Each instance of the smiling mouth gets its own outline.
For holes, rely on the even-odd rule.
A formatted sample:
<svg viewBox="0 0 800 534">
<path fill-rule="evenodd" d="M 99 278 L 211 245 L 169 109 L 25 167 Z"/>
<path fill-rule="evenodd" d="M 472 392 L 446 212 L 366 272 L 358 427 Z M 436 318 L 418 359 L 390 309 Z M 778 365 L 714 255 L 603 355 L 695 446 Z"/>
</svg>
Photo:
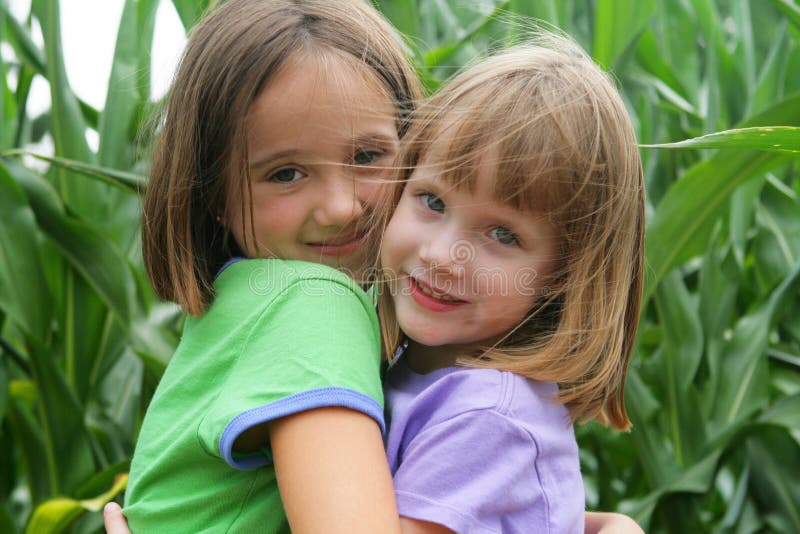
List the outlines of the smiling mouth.
<svg viewBox="0 0 800 534">
<path fill-rule="evenodd" d="M 424 308 L 436 312 L 443 312 L 450 311 L 467 304 L 467 301 L 455 298 L 448 294 L 437 290 L 427 284 L 409 276 L 408 279 L 408 288 L 411 296 L 415 302 Z"/>
<path fill-rule="evenodd" d="M 432 297 L 445 302 L 466 302 L 464 301 L 453 297 L 446 293 L 435 290 L 434 288 L 416 279 L 412 279 L 413 283 L 425 294 Z"/>
<path fill-rule="evenodd" d="M 320 254 L 332 256 L 340 256 L 350 254 L 360 249 L 364 243 L 365 233 L 355 233 L 348 236 L 317 242 L 310 242 L 306 244 Z"/>
</svg>

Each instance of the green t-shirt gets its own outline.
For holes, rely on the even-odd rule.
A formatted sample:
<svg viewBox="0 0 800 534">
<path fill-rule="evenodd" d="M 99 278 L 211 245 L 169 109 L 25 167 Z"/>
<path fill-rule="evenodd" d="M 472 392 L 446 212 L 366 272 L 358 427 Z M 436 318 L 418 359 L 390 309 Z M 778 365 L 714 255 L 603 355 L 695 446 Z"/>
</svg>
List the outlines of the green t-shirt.
<svg viewBox="0 0 800 534">
<path fill-rule="evenodd" d="M 267 444 L 262 452 L 240 456 L 231 450 L 236 437 L 254 425 L 294 413 L 325 406 L 344 406 L 370 415 L 384 431 L 383 400 L 380 379 L 380 337 L 377 318 L 369 297 L 346 275 L 320 264 L 271 259 L 238 261 L 225 268 L 215 281 L 216 299 L 204 316 L 187 319 L 180 343 L 156 391 L 143 423 L 131 467 L 124 511 L 134 532 L 289 532 Z"/>
</svg>

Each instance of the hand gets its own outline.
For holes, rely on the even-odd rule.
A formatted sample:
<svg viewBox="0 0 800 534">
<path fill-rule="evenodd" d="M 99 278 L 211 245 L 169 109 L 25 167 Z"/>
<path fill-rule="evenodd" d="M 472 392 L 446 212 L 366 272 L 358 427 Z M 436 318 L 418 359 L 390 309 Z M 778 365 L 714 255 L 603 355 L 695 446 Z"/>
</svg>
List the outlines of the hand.
<svg viewBox="0 0 800 534">
<path fill-rule="evenodd" d="M 642 529 L 631 517 L 618 513 L 586 512 L 585 517 L 585 534 L 645 534 Z"/>
<path fill-rule="evenodd" d="M 107 534 L 131 534 L 121 508 L 116 502 L 109 502 L 104 508 L 104 521 Z"/>
</svg>

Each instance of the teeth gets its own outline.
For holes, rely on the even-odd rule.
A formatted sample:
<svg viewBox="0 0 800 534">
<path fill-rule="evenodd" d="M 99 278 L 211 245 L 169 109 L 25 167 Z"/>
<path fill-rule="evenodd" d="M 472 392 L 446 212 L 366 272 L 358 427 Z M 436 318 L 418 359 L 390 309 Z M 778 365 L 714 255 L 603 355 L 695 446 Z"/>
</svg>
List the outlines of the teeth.
<svg viewBox="0 0 800 534">
<path fill-rule="evenodd" d="M 428 287 L 417 282 L 415 282 L 418 288 L 425 294 L 440 300 L 448 302 L 458 302 L 459 300 L 444 294 L 434 292 L 433 290 Z"/>
</svg>

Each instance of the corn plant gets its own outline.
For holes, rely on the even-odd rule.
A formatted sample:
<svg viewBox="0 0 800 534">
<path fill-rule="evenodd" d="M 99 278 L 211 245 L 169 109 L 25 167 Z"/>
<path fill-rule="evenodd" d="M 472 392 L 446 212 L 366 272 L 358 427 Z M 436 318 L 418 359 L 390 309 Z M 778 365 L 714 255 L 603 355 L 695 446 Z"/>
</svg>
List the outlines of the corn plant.
<svg viewBox="0 0 800 534">
<path fill-rule="evenodd" d="M 430 92 L 458 68 L 493 49 L 522 40 L 530 20 L 538 19 L 575 37 L 618 82 L 640 139 L 648 198 L 646 257 L 647 279 L 639 333 L 629 373 L 625 399 L 634 425 L 631 433 L 615 433 L 594 424 L 577 427 L 589 508 L 630 513 L 649 532 L 800 532 L 800 321 L 800 177 L 800 8 L 795 0 L 470 0 L 374 0 L 400 32 Z M 181 319 L 174 307 L 156 301 L 141 269 L 137 193 L 146 185 L 147 155 L 140 138 L 154 103 L 149 101 L 149 64 L 157 0 L 125 0 L 104 110 L 97 110 L 76 98 L 68 83 L 61 49 L 58 0 L 33 0 L 30 16 L 20 20 L 10 15 L 4 0 L 0 0 L 0 40 L 14 52 L 0 63 L 0 329 L 0 532 L 98 531 L 102 523 L 98 509 L 120 493 L 143 411 L 180 335 Z M 48 81 L 52 106 L 40 116 L 30 117 L 26 102 L 35 77 Z M 209 2 L 171 0 L 186 30 L 192 27 Z M 30 145 L 51 138 L 54 154 L 30 154 Z M 34 18 L 42 29 L 44 47 L 36 46 L 30 34 Z M 85 140 L 87 130 L 98 132 L 99 148 L 91 150 Z"/>
<path fill-rule="evenodd" d="M 13 60 L 0 64 L 0 132 L 0 205 L 4 221 L 0 230 L 0 337 L 3 358 L 0 367 L 0 411 L 2 415 L 0 487 L 0 531 L 56 532 L 69 527 L 79 531 L 96 530 L 102 521 L 97 511 L 124 486 L 124 478 L 141 417 L 141 409 L 174 346 L 174 315 L 156 304 L 141 271 L 138 190 L 147 165 L 137 148 L 136 136 L 148 113 L 150 54 L 157 1 L 126 1 L 122 15 L 104 110 L 97 110 L 78 99 L 69 86 L 63 61 L 58 0 L 34 0 L 26 20 L 12 18 L 4 1 L 0 3 L 0 39 L 13 50 Z M 51 95 L 50 109 L 41 116 L 29 117 L 26 109 L 32 81 L 36 76 L 47 80 Z M 46 159 L 44 169 L 19 156 L 21 150 L 46 136 L 53 141 L 54 155 Z M 174 2 L 188 27 L 203 9 L 196 2 Z M 45 46 L 37 48 L 31 36 L 32 18 L 40 25 Z M 85 141 L 88 128 L 99 133 L 99 148 L 93 152 Z"/>
</svg>

